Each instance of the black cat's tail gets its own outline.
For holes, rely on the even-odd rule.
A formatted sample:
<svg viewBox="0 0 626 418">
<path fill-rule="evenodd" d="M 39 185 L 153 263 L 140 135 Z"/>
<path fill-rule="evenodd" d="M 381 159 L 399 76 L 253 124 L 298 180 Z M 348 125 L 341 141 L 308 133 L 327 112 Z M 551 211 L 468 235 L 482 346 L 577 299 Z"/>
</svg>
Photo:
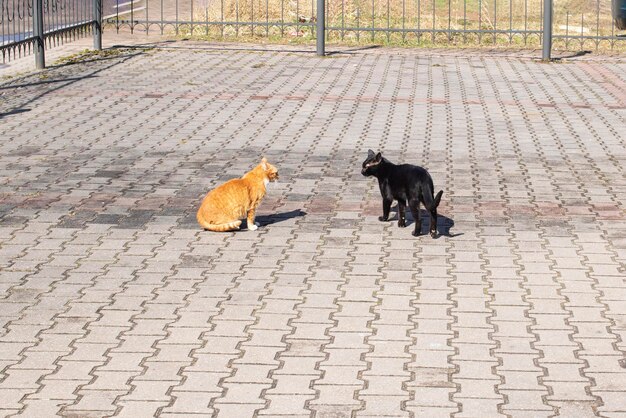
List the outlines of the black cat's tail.
<svg viewBox="0 0 626 418">
<path fill-rule="evenodd" d="M 428 190 L 428 192 L 423 194 L 424 200 L 424 204 L 427 210 L 432 211 L 436 210 L 440 203 L 442 195 L 443 195 L 443 190 L 439 191 L 435 197 L 433 190 Z"/>
<path fill-rule="evenodd" d="M 432 238 L 436 238 L 437 234 L 437 209 L 440 203 L 443 194 L 442 190 L 437 193 L 437 195 L 433 197 L 433 192 L 429 193 L 429 198 L 425 200 L 425 205 L 430 213 L 430 234 Z"/>
<path fill-rule="evenodd" d="M 439 206 L 441 199 L 441 198 L 443 194 L 443 190 L 440 190 L 437 194 L 434 199 L 434 206 L 437 207 Z"/>
</svg>

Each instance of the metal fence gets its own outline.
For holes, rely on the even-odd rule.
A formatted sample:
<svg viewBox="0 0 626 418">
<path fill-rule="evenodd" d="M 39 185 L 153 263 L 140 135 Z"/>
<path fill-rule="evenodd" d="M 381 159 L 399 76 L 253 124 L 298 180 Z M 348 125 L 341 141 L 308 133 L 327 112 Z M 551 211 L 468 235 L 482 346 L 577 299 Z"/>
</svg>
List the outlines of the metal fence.
<svg viewBox="0 0 626 418">
<path fill-rule="evenodd" d="M 519 47 L 541 46 L 543 30 L 543 0 L 325 0 L 325 40 L 355 43 L 372 43 L 418 45 L 491 45 Z M 286 39 L 315 38 L 316 0 L 129 0 L 117 0 L 120 4 L 127 3 L 128 11 L 109 17 L 108 21 L 118 29 L 125 28 L 136 31 L 218 38 L 262 37 Z M 611 0 L 555 0 L 553 11 L 553 44 L 555 48 L 571 50 L 611 50 L 623 47 L 625 39 L 616 29 L 611 14 Z"/>
<path fill-rule="evenodd" d="M 317 5 L 321 0 L 0 0 L 0 49 L 3 61 L 83 36 L 95 28 L 99 31 L 101 19 L 113 29 L 220 39 L 264 38 L 293 41 L 314 39 L 320 28 L 325 27 L 323 40 L 357 44 L 370 43 L 415 46 L 439 45 L 476 46 L 541 47 L 544 34 L 544 0 L 324 0 L 323 19 L 320 25 Z M 554 48 L 568 50 L 626 50 L 626 32 L 617 31 L 611 15 L 611 0 L 554 0 L 551 42 Z M 37 34 L 37 4 L 42 8 L 42 35 Z"/>
<path fill-rule="evenodd" d="M 0 0 L 0 46 L 3 62 L 35 52 L 39 48 L 52 47 L 84 36 L 91 32 L 95 22 L 95 11 L 94 0 Z"/>
</svg>

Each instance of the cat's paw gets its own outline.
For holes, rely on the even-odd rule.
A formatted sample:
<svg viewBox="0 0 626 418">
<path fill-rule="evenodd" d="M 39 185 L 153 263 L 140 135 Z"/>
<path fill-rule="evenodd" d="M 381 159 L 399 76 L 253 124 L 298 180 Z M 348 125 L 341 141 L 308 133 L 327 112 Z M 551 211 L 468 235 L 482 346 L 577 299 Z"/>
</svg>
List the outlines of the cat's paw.
<svg viewBox="0 0 626 418">
<path fill-rule="evenodd" d="M 437 232 L 435 229 L 434 231 L 430 231 L 430 236 L 433 238 L 437 238 Z"/>
<path fill-rule="evenodd" d="M 412 233 L 412 235 L 416 237 L 421 235 L 421 231 L 415 231 L 415 229 Z"/>
<path fill-rule="evenodd" d="M 388 217 L 380 216 L 378 218 L 379 221 L 384 222 L 388 221 Z"/>
<path fill-rule="evenodd" d="M 406 221 L 403 219 L 401 219 L 399 220 L 397 225 L 402 228 L 406 227 Z"/>
<path fill-rule="evenodd" d="M 250 231 L 254 231 L 258 229 L 258 226 L 256 224 L 252 224 L 248 226 L 248 228 Z"/>
</svg>

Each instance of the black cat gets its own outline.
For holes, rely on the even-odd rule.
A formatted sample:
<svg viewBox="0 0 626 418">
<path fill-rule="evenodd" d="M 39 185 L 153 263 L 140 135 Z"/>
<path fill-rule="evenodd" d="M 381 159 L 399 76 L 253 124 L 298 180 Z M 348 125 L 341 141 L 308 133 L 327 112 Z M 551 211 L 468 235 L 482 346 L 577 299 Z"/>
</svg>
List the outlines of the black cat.
<svg viewBox="0 0 626 418">
<path fill-rule="evenodd" d="M 367 159 L 363 162 L 362 175 L 367 176 L 375 176 L 378 180 L 383 202 L 383 216 L 379 217 L 379 221 L 387 221 L 393 199 L 398 200 L 398 227 L 406 227 L 405 210 L 407 202 L 415 221 L 415 229 L 412 235 L 417 236 L 421 234 L 420 201 L 430 213 L 430 234 L 434 239 L 437 235 L 437 209 L 444 191 L 439 191 L 435 197 L 432 178 L 424 168 L 409 164 L 395 165 L 383 157 L 380 152 L 376 154 L 369 149 Z"/>
</svg>

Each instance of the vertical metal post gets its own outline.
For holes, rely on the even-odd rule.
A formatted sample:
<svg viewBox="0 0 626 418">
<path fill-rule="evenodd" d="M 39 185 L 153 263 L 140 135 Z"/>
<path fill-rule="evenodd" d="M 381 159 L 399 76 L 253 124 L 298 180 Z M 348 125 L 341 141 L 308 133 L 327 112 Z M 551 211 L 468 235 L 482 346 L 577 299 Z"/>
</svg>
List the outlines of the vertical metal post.
<svg viewBox="0 0 626 418">
<path fill-rule="evenodd" d="M 93 0 L 94 14 L 93 18 L 94 18 L 93 34 L 94 48 L 96 50 L 102 50 L 102 0 Z"/>
<path fill-rule="evenodd" d="M 43 0 L 34 0 L 33 19 L 33 32 L 35 45 L 34 47 L 36 66 L 37 69 L 45 69 L 45 48 L 44 37 L 43 14 Z"/>
<path fill-rule="evenodd" d="M 543 61 L 549 61 L 551 58 L 552 36 L 553 5 L 553 0 L 544 0 L 543 15 L 543 21 L 542 58 Z"/>
<path fill-rule="evenodd" d="M 317 27 L 316 39 L 317 53 L 318 56 L 325 56 L 325 0 L 317 0 L 317 19 L 316 23 Z"/>
</svg>

